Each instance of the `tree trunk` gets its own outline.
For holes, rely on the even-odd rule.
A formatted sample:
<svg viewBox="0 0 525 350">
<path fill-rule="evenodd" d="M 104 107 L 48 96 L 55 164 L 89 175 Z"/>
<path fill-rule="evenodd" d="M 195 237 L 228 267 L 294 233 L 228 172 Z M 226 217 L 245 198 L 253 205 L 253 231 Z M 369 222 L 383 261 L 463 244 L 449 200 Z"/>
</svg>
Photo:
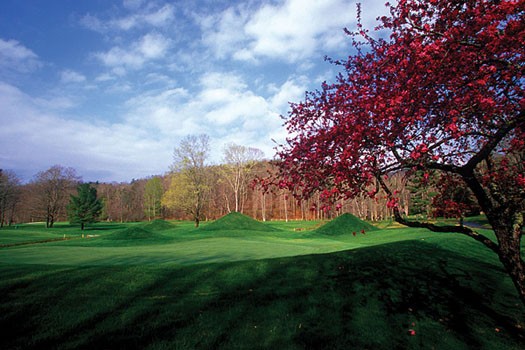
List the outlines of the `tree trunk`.
<svg viewBox="0 0 525 350">
<path fill-rule="evenodd" d="M 265 194 L 266 193 L 262 192 L 261 199 L 261 210 L 262 220 L 265 221 L 266 221 L 266 203 Z"/>
<path fill-rule="evenodd" d="M 288 222 L 287 204 L 287 202 L 286 195 L 283 194 L 284 209 L 285 221 Z"/>
<path fill-rule="evenodd" d="M 199 226 L 199 218 L 197 217 L 195 217 L 195 227 L 198 228 Z"/>
<path fill-rule="evenodd" d="M 521 245 L 522 225 L 517 224 L 513 225 L 506 224 L 511 220 L 506 220 L 502 217 L 497 220 L 498 224 L 491 224 L 498 240 L 498 256 L 500 261 L 503 265 L 507 273 L 511 279 L 515 287 L 522 304 L 525 305 L 525 263 L 521 256 Z"/>
<path fill-rule="evenodd" d="M 84 224 L 82 221 L 81 226 L 81 230 L 84 230 Z"/>
<path fill-rule="evenodd" d="M 498 253 L 499 259 L 504 266 L 514 285 L 522 302 L 525 306 L 525 264 L 520 254 L 520 248 L 521 226 L 517 225 L 519 227 L 513 228 L 505 227 L 493 228 L 499 242 L 499 251 Z"/>
<path fill-rule="evenodd" d="M 514 284 L 523 305 L 525 306 L 525 264 L 520 254 L 523 223 L 523 215 L 520 211 L 513 207 L 513 203 L 506 203 L 497 207 L 493 205 L 487 194 L 474 174 L 472 170 L 468 169 L 461 174 L 463 179 L 475 196 L 479 205 L 484 212 L 498 240 L 498 246 L 497 253 L 508 274 L 511 278 Z M 498 193 L 491 193 L 494 197 L 498 197 Z"/>
</svg>

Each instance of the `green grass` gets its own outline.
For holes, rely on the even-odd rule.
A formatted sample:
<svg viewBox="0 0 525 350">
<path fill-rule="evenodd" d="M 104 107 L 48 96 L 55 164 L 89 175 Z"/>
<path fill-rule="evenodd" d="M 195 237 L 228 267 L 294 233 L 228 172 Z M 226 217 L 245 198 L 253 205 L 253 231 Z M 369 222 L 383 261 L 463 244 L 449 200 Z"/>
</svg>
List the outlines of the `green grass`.
<svg viewBox="0 0 525 350">
<path fill-rule="evenodd" d="M 176 228 L 176 225 L 170 222 L 160 219 L 154 219 L 156 220 L 149 221 L 141 224 L 140 227 L 147 230 L 152 231 L 163 231 L 172 230 Z"/>
<path fill-rule="evenodd" d="M 395 228 L 367 231 L 365 235 L 320 235 L 313 229 L 321 222 L 266 222 L 273 230 L 256 232 L 237 228 L 208 231 L 194 228 L 191 222 L 147 222 L 124 224 L 95 224 L 83 233 L 100 235 L 96 237 L 13 247 L 0 248 L 0 327 L 3 335 L 0 339 L 1 349 L 73 348 L 180 349 L 253 349 L 522 349 L 525 345 L 523 330 L 525 309 L 520 303 L 513 286 L 495 255 L 475 241 L 457 234 L 441 234 L 417 229 Z M 73 226 L 61 224 L 51 230 L 23 224 L 17 231 L 19 242 L 24 234 L 32 241 L 39 233 L 60 236 L 65 232 L 78 235 Z M 13 234 L 12 229 L 0 230 L 0 241 Z M 415 335 L 408 335 L 409 328 L 415 330 Z M 202 228 L 213 224 L 203 223 Z"/>
<path fill-rule="evenodd" d="M 369 232 L 372 231 L 377 230 L 377 228 L 366 222 L 358 218 L 353 215 L 348 213 L 345 213 L 316 229 L 316 233 L 330 236 L 351 235 L 355 236 L 356 234 Z"/>
<path fill-rule="evenodd" d="M 276 228 L 254 219 L 237 212 L 232 212 L 201 228 L 201 230 L 210 231 L 238 230 L 249 231 L 264 231 L 262 232 L 275 231 Z"/>
</svg>

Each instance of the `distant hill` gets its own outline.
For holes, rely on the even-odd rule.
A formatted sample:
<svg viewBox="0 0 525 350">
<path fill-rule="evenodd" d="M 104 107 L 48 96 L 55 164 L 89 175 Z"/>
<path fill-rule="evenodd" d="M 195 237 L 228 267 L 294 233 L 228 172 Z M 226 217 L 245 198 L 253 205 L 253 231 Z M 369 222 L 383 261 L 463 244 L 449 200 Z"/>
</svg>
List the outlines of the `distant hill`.
<svg viewBox="0 0 525 350">
<path fill-rule="evenodd" d="M 278 230 L 264 223 L 237 212 L 233 212 L 226 215 L 203 227 L 199 230 L 208 231 L 231 230 L 258 231 L 278 231 Z"/>
<path fill-rule="evenodd" d="M 360 219 L 353 215 L 348 213 L 344 213 L 336 218 L 315 230 L 316 233 L 333 236 L 338 235 L 353 234 L 354 232 L 357 234 L 361 233 L 362 229 L 366 231 L 364 232 L 377 230 L 379 229 Z"/>
</svg>

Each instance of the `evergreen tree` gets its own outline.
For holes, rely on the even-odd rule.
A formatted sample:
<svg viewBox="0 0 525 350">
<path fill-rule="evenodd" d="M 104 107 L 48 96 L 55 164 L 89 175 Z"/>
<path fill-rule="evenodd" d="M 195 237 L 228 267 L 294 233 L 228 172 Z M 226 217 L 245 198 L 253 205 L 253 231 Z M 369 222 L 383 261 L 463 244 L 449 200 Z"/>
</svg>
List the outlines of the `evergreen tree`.
<svg viewBox="0 0 525 350">
<path fill-rule="evenodd" d="M 100 199 L 97 199 L 97 191 L 88 184 L 83 184 L 77 188 L 78 197 L 72 195 L 68 205 L 68 216 L 71 223 L 80 223 L 82 231 L 85 224 L 96 222 L 102 210 L 103 205 Z"/>
<path fill-rule="evenodd" d="M 419 217 L 426 218 L 431 217 L 433 199 L 437 194 L 437 189 L 436 189 L 438 178 L 438 173 L 434 170 L 425 171 L 421 170 L 416 170 L 411 175 L 407 184 L 407 188 L 411 195 L 409 207 L 409 215 L 415 215 Z"/>
</svg>

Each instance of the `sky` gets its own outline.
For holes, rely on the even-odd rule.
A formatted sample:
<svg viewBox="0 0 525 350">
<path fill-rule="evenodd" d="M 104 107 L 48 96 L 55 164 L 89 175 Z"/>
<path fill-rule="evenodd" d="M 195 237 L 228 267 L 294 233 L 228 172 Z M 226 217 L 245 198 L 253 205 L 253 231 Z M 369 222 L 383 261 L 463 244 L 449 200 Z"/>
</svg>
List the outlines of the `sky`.
<svg viewBox="0 0 525 350">
<path fill-rule="evenodd" d="M 56 165 L 75 168 L 84 181 L 123 182 L 167 173 L 173 161 L 173 150 L 186 135 L 208 134 L 211 140 L 211 163 L 220 163 L 225 145 L 232 143 L 261 149 L 268 160 L 273 158 L 276 144 L 284 142 L 287 135 L 281 115 L 287 116 L 289 102 L 301 102 L 306 91 L 318 89 L 323 81 L 335 81 L 339 68 L 325 61 L 324 56 L 342 60 L 352 54 L 351 42 L 342 29 L 356 29 L 356 1 L 334 0 L 284 0 L 234 1 L 212 0 L 126 0 L 120 1 L 98 0 L 1 0 L 0 5 L 0 169 L 11 169 L 26 183 L 37 173 Z M 372 30 L 377 24 L 376 17 L 389 13 L 384 0 L 362 1 L 363 24 Z"/>
</svg>

